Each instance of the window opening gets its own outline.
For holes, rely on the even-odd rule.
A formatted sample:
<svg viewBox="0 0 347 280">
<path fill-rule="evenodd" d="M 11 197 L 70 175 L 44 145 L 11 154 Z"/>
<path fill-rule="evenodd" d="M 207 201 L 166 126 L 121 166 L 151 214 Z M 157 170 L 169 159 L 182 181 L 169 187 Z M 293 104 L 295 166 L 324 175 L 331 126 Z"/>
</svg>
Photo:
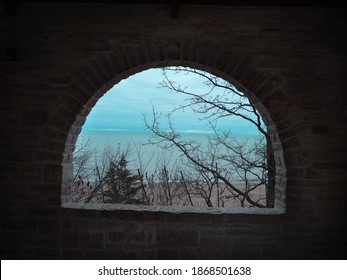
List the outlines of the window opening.
<svg viewBox="0 0 347 280">
<path fill-rule="evenodd" d="M 73 173 L 71 199 L 73 203 L 83 203 L 210 208 L 273 208 L 275 201 L 275 159 L 268 130 L 256 108 L 243 93 L 230 83 L 207 72 L 185 67 L 168 67 L 147 70 L 134 75 L 116 85 L 99 100 L 89 115 L 78 138 L 73 156 Z"/>
</svg>

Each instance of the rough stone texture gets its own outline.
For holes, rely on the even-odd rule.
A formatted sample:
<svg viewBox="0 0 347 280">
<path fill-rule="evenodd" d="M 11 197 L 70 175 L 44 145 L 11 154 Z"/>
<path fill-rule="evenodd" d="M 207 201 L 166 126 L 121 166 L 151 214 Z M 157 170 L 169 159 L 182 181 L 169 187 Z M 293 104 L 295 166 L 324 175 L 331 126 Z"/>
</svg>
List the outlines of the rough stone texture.
<svg viewBox="0 0 347 280">
<path fill-rule="evenodd" d="M 15 259 L 74 259 L 78 258 L 105 259 L 154 259 L 182 258 L 189 259 L 316 259 L 345 258 L 346 240 L 343 236 L 345 224 L 346 127 L 347 83 L 346 58 L 347 41 L 346 10 L 330 8 L 274 8 L 181 6 L 179 19 L 171 19 L 168 6 L 21 3 L 17 7 L 17 14 L 0 21 L 1 48 L 0 77 L 0 104 L 1 146 L 0 157 L 1 257 Z M 286 162 L 286 213 L 277 215 L 174 213 L 120 210 L 114 211 L 61 208 L 61 196 L 65 200 L 64 178 L 69 171 L 69 152 L 90 109 L 109 88 L 122 79 L 145 69 L 167 65 L 189 66 L 212 72 L 235 84 L 266 109 L 265 120 L 278 129 L 274 141 L 283 145 L 283 157 L 277 160 Z M 15 42 L 17 61 L 5 61 L 3 54 Z"/>
</svg>

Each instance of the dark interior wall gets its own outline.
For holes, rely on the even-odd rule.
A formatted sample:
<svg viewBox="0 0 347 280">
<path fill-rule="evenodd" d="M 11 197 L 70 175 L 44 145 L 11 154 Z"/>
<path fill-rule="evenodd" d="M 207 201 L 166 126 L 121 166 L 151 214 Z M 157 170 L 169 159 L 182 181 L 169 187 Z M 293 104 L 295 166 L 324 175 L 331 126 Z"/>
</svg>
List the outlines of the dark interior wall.
<svg viewBox="0 0 347 280">
<path fill-rule="evenodd" d="M 199 258 L 203 259 L 230 258 L 258 259 L 263 258 L 344 258 L 346 243 L 343 237 L 344 229 L 346 153 L 345 141 L 346 135 L 346 18 L 346 10 L 330 8 L 212 7 L 180 6 L 178 18 L 172 19 L 169 6 L 22 3 L 18 5 L 16 16 L 5 16 L 0 20 L 1 56 L 0 68 L 1 100 L 1 167 L 1 258 Z M 264 104 L 277 128 L 282 143 L 287 170 L 286 214 L 280 215 L 237 215 L 177 214 L 122 211 L 104 211 L 61 208 L 62 163 L 66 143 L 76 136 L 87 112 L 106 89 L 123 78 L 142 70 L 167 64 L 175 64 L 196 66 L 222 75 L 250 91 Z"/>
</svg>

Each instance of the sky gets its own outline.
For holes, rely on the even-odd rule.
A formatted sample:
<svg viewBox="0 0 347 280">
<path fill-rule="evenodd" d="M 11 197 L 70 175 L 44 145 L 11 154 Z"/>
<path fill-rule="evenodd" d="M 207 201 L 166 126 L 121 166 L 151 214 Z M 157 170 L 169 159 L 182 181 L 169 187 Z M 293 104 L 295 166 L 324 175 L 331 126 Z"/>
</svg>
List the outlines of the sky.
<svg viewBox="0 0 347 280">
<path fill-rule="evenodd" d="M 124 79 L 113 87 L 100 98 L 88 116 L 82 130 L 109 130 L 132 131 L 145 131 L 144 116 L 151 121 L 153 108 L 162 114 L 160 120 L 161 127 L 164 128 L 167 123 L 167 114 L 175 108 L 184 103 L 186 98 L 183 94 L 171 91 L 160 86 L 162 79 L 162 70 L 158 68 L 143 71 Z M 189 109 L 177 111 L 172 115 L 171 119 L 175 129 L 182 132 L 212 132 L 207 120 L 201 120 L 202 115 L 195 113 Z M 238 119 L 226 119 L 217 123 L 217 127 L 222 130 L 231 130 L 235 133 L 248 134 L 258 133 L 256 129 L 250 126 L 248 122 Z M 206 92 L 208 89 L 201 79 L 196 76 L 180 74 L 173 74 L 172 79 L 179 85 L 188 86 L 189 89 L 195 92 Z"/>
</svg>

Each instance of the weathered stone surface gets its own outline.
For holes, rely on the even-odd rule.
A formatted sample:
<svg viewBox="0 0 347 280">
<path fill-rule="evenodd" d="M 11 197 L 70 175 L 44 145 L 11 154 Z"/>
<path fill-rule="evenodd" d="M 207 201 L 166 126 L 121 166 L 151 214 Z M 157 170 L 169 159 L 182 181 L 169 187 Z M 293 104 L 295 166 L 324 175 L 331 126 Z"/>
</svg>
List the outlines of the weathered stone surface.
<svg viewBox="0 0 347 280">
<path fill-rule="evenodd" d="M 0 61 L 0 109 L 1 257 L 15 259 L 135 259 L 171 259 L 176 258 L 199 259 L 311 259 L 344 258 L 347 246 L 344 235 L 345 221 L 346 136 L 347 103 L 346 92 L 346 12 L 342 9 L 227 7 L 181 6 L 179 18 L 172 21 L 167 5 L 70 4 L 41 3 L 19 3 L 16 16 L 9 17 L 16 27 L 17 61 Z M 147 212 L 124 210 L 67 209 L 60 206 L 61 195 L 70 193 L 61 185 L 67 186 L 72 150 L 85 118 L 98 100 L 107 90 L 122 79 L 143 70 L 167 65 L 179 65 L 193 67 L 218 74 L 249 94 L 272 131 L 278 166 L 277 182 L 285 187 L 277 195 L 286 206 L 286 212 L 280 215 L 218 214 Z M 6 50 L 12 30 L 6 27 L 0 28 L 0 50 Z"/>
</svg>

